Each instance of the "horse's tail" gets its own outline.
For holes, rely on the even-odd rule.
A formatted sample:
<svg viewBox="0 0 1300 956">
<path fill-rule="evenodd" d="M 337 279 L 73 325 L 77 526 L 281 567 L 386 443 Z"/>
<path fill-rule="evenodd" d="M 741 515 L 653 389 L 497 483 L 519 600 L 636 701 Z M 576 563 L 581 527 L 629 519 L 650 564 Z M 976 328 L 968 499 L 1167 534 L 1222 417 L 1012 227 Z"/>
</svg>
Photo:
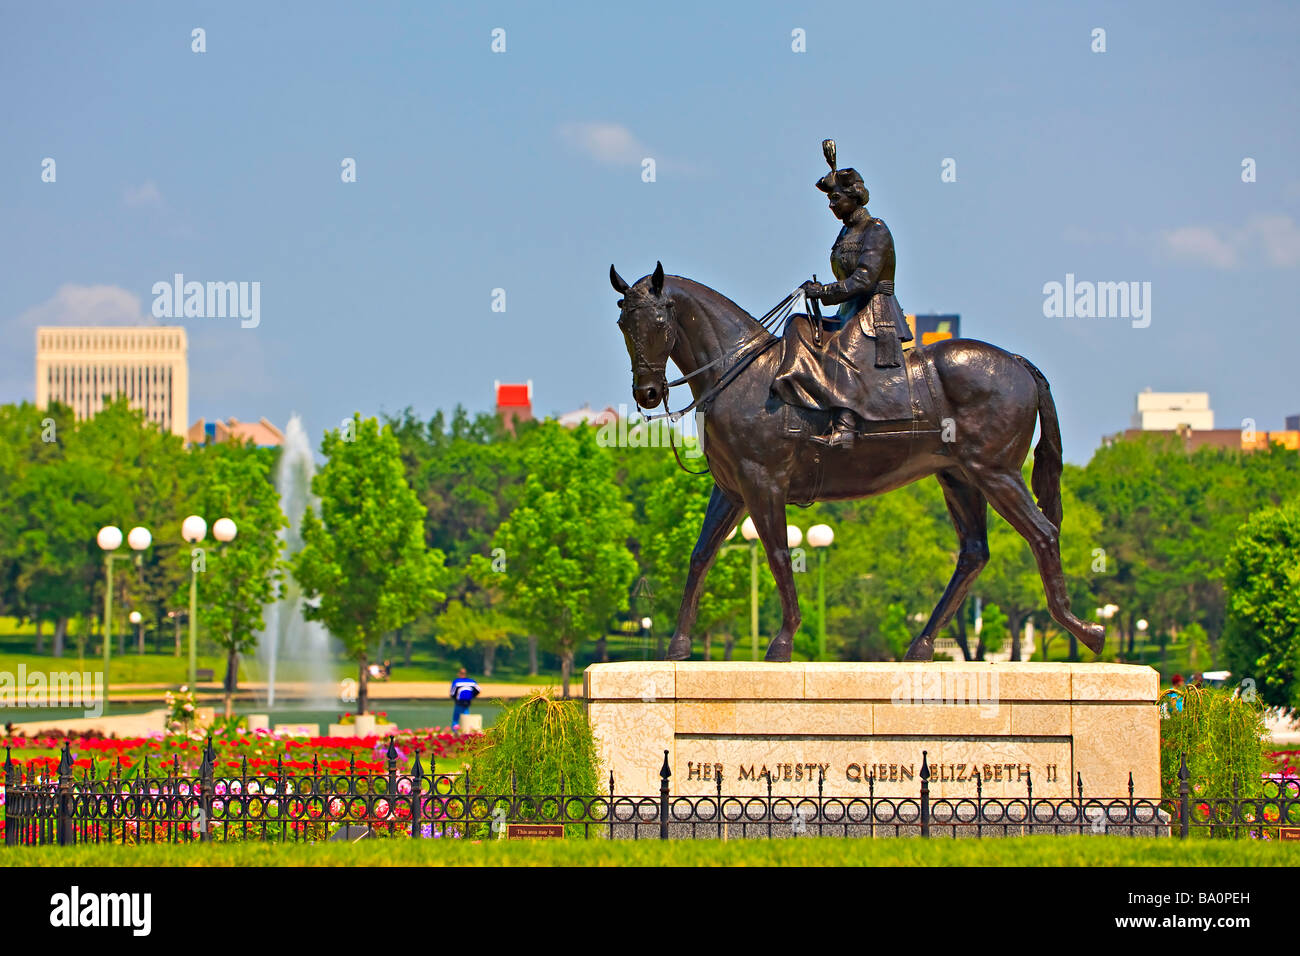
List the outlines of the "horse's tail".
<svg viewBox="0 0 1300 956">
<path fill-rule="evenodd" d="M 1059 531 L 1062 522 L 1063 510 L 1060 488 L 1060 481 L 1063 469 L 1063 457 L 1061 437 L 1056 408 L 1048 382 L 1042 372 L 1024 357 L 1017 355 L 1016 358 L 1034 379 L 1037 388 L 1040 437 L 1034 451 L 1034 462 L 1031 478 L 1031 486 L 1040 510 Z"/>
</svg>

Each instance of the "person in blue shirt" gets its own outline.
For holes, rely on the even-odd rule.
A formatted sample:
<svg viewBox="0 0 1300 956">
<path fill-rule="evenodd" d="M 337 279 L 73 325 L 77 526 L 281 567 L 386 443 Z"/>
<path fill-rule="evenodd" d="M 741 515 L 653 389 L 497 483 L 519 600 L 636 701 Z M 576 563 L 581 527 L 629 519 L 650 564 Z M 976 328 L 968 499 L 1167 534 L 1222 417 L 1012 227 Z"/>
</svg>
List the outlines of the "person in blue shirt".
<svg viewBox="0 0 1300 956">
<path fill-rule="evenodd" d="M 466 668 L 461 667 L 451 686 L 451 697 L 454 702 L 452 728 L 458 730 L 461 716 L 468 712 L 472 701 L 480 694 L 480 688 L 474 680 L 468 677 Z"/>
</svg>

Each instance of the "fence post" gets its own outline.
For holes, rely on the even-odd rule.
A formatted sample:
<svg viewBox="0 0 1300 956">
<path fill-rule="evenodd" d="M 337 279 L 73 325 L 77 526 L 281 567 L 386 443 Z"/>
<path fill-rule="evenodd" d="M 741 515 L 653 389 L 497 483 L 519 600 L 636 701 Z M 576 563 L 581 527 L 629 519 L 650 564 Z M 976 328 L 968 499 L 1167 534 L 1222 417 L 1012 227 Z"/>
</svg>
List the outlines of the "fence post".
<svg viewBox="0 0 1300 956">
<path fill-rule="evenodd" d="M 1179 830 L 1179 838 L 1186 838 L 1189 834 L 1189 795 L 1190 791 L 1189 782 L 1190 774 L 1187 766 L 1185 750 L 1180 755 L 1180 764 L 1178 775 L 1180 781 L 1179 790 L 1179 813 L 1180 817 Z"/>
<path fill-rule="evenodd" d="M 920 795 L 920 836 L 927 839 L 930 835 L 930 827 L 929 782 L 931 774 L 928 765 L 928 752 L 923 750 L 923 760 L 920 775 L 921 782 Z"/>
<path fill-rule="evenodd" d="M 1083 795 L 1083 787 L 1080 770 L 1077 774 L 1077 784 L 1078 800 L 1077 819 L 1081 835 L 1083 832 L 1085 817 Z"/>
<path fill-rule="evenodd" d="M 11 812 L 15 806 L 15 796 L 14 792 L 15 782 L 15 766 L 12 761 L 10 747 L 6 745 L 6 758 L 4 764 L 4 781 L 8 806 Z M 11 819 L 5 827 L 5 846 L 16 846 L 18 830 L 14 825 L 15 820 Z"/>
<path fill-rule="evenodd" d="M 660 840 L 667 840 L 669 835 L 669 780 L 672 775 L 668 759 L 669 751 L 665 749 L 663 765 L 660 770 L 661 783 L 660 790 Z"/>
<path fill-rule="evenodd" d="M 1240 818 L 1241 814 L 1240 795 L 1240 780 L 1238 775 L 1234 774 L 1232 780 L 1232 789 L 1233 799 L 1231 811 L 1234 825 L 1233 830 L 1233 839 L 1240 839 Z"/>
<path fill-rule="evenodd" d="M 1132 771 L 1129 772 L 1128 779 L 1128 795 L 1129 805 L 1127 818 L 1129 826 L 1128 832 L 1130 836 L 1134 834 L 1135 817 L 1134 782 Z"/>
<path fill-rule="evenodd" d="M 200 842 L 211 842 L 211 822 L 210 818 L 215 790 L 214 778 L 216 753 L 209 735 L 200 768 Z"/>
<path fill-rule="evenodd" d="M 717 773 L 715 782 L 716 792 L 716 804 L 717 828 L 718 838 L 722 840 L 726 840 L 726 830 L 723 816 L 722 785 L 723 779 L 721 769 Z"/>
<path fill-rule="evenodd" d="M 65 740 L 58 770 L 58 799 L 56 833 L 57 844 L 61 846 L 74 844 L 72 812 L 72 776 L 73 762 L 70 752 L 70 743 Z"/>
<path fill-rule="evenodd" d="M 1028 828 L 1027 833 L 1032 834 L 1035 821 L 1035 817 L 1033 808 L 1032 789 L 1032 769 L 1026 771 L 1027 802 L 1026 821 Z M 1056 811 L 1053 809 L 1053 818 L 1055 819 Z M 1052 833 L 1056 832 L 1054 825 Z M 1007 833 L 1004 827 L 1003 834 Z"/>
<path fill-rule="evenodd" d="M 411 815 L 412 819 L 412 829 L 411 834 L 414 839 L 422 836 L 420 829 L 420 821 L 422 797 L 421 793 L 422 787 L 423 769 L 419 754 L 417 750 L 412 771 L 411 793 L 412 799 Z"/>
</svg>

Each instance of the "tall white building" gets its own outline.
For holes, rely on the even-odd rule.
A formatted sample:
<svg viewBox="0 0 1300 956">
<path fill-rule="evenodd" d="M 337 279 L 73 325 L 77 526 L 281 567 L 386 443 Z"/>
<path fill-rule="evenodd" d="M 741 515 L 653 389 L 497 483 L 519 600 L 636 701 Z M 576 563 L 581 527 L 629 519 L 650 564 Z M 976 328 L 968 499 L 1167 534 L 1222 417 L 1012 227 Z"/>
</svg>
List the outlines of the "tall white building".
<svg viewBox="0 0 1300 956">
<path fill-rule="evenodd" d="M 36 368 L 36 405 L 44 409 L 54 400 L 70 406 L 78 420 L 92 417 L 109 399 L 125 394 L 131 407 L 142 410 L 147 419 L 184 438 L 188 423 L 188 382 L 187 337 L 183 326 L 150 326 L 146 327 L 41 327 L 37 329 Z"/>
<path fill-rule="evenodd" d="M 1207 392 L 1184 392 L 1176 393 L 1154 392 L 1148 388 L 1136 396 L 1136 408 L 1130 427 L 1146 431 L 1171 431 L 1183 428 L 1201 431 L 1214 429 L 1214 415 Z"/>
</svg>

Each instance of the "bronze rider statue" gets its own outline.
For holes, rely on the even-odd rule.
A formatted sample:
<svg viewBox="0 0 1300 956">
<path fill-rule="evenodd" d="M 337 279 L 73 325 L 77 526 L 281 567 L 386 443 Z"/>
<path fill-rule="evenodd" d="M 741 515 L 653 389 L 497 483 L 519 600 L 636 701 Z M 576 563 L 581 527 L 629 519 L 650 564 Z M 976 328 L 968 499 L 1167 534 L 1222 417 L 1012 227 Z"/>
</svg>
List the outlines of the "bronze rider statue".
<svg viewBox="0 0 1300 956">
<path fill-rule="evenodd" d="M 835 416 L 829 433 L 812 439 L 828 446 L 851 446 L 858 429 L 856 410 L 867 406 L 863 398 L 874 376 L 862 374 L 863 363 L 872 352 L 867 340 L 874 340 L 874 368 L 898 368 L 903 362 L 901 343 L 913 338 L 894 295 L 895 252 L 891 234 L 884 221 L 871 216 L 867 208 L 869 193 L 860 174 L 852 168 L 836 169 L 836 147 L 833 140 L 823 141 L 823 151 L 831 170 L 817 182 L 817 188 L 828 194 L 829 209 L 844 224 L 831 250 L 831 266 L 837 281 L 825 285 L 810 281 L 801 287 L 807 299 L 840 306 L 835 316 L 826 320 L 826 327 L 834 333 L 827 342 L 819 382 L 801 376 L 801 387 L 817 396 L 821 408 L 834 409 Z"/>
</svg>

